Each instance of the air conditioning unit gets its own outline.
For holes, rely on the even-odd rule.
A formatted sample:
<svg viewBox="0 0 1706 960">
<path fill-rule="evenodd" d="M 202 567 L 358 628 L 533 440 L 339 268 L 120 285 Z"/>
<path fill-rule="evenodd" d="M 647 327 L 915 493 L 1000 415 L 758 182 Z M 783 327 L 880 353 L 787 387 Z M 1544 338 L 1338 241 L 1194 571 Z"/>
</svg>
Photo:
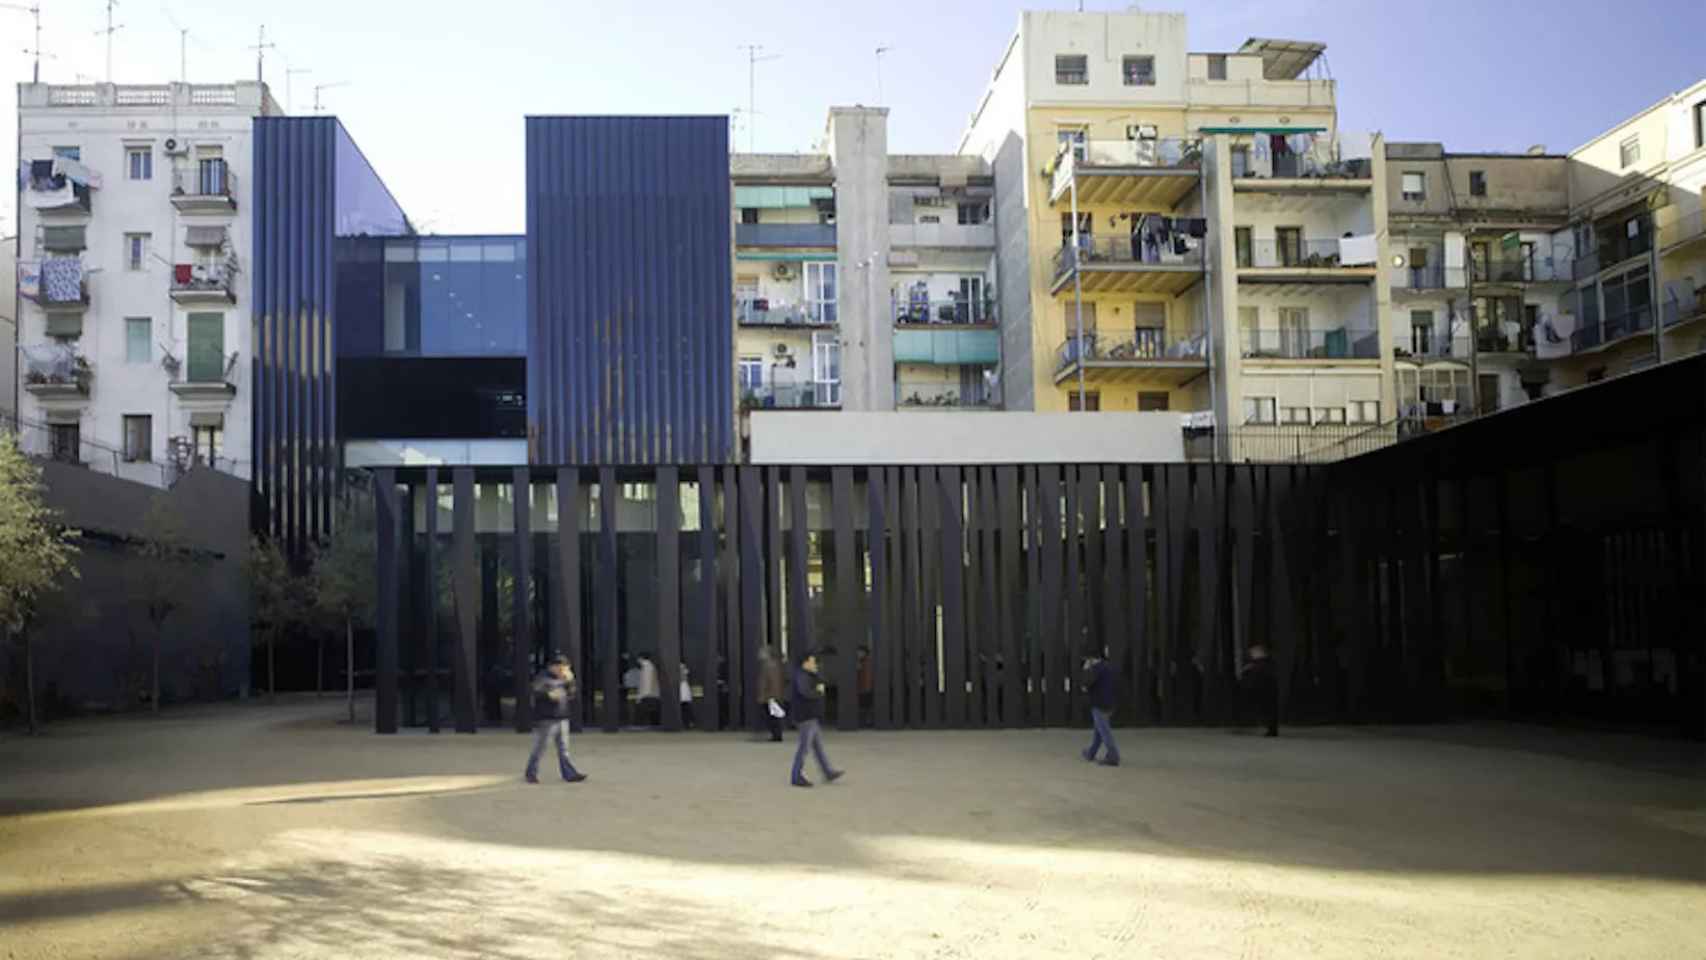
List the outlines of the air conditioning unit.
<svg viewBox="0 0 1706 960">
<path fill-rule="evenodd" d="M 1154 140 L 1158 138 L 1158 128 L 1152 124 L 1128 124 L 1126 128 L 1126 139 L 1131 140 Z"/>
<path fill-rule="evenodd" d="M 793 279 L 795 275 L 793 266 L 789 263 L 785 261 L 778 261 L 772 268 L 772 275 L 775 279 L 784 281 Z"/>
<path fill-rule="evenodd" d="M 790 353 L 790 346 L 785 342 L 776 342 L 773 347 L 773 354 L 778 357 L 787 357 Z"/>
<path fill-rule="evenodd" d="M 188 153 L 188 146 L 181 141 L 175 138 L 167 138 L 163 144 L 165 152 L 170 155 L 183 155 Z"/>
</svg>

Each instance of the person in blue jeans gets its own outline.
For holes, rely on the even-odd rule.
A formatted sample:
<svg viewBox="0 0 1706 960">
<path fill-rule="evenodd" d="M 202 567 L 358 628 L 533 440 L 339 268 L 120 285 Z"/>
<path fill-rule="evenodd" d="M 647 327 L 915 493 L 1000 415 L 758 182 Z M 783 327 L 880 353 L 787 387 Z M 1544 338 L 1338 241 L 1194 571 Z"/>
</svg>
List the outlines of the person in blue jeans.
<svg viewBox="0 0 1706 960">
<path fill-rule="evenodd" d="M 560 773 L 564 781 L 571 783 L 584 781 L 588 777 L 575 769 L 568 754 L 569 723 L 576 694 L 576 682 L 566 656 L 558 655 L 553 657 L 546 669 L 535 678 L 532 685 L 535 728 L 532 748 L 525 771 L 525 781 L 536 784 L 539 761 L 548 740 L 555 740 Z"/>
<path fill-rule="evenodd" d="M 798 728 L 798 744 L 792 768 L 791 784 L 797 787 L 811 787 L 812 783 L 803 775 L 808 748 L 813 752 L 827 782 L 833 782 L 843 776 L 843 772 L 832 768 L 823 749 L 820 728 L 823 711 L 824 688 L 819 676 L 817 659 L 814 653 L 807 653 L 797 669 L 793 680 L 790 713 Z"/>
<path fill-rule="evenodd" d="M 1085 660 L 1087 686 L 1090 698 L 1093 734 L 1090 746 L 1081 753 L 1085 761 L 1096 761 L 1097 754 L 1105 744 L 1106 752 L 1100 763 L 1105 766 L 1120 766 L 1119 751 L 1111 730 L 1110 722 L 1117 698 L 1117 670 L 1106 660 L 1105 651 L 1100 651 Z"/>
</svg>

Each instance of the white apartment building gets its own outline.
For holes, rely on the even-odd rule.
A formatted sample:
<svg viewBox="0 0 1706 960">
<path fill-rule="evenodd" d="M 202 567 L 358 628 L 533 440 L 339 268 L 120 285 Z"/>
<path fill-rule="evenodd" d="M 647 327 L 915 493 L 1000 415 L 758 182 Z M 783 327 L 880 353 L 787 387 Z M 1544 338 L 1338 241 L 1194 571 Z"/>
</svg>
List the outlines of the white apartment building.
<svg viewBox="0 0 1706 960">
<path fill-rule="evenodd" d="M 248 277 L 252 234 L 249 183 L 252 117 L 283 113 L 264 85 L 242 81 L 234 84 L 78 85 L 19 84 L 19 431 L 30 452 L 76 462 L 142 482 L 165 486 L 184 470 L 201 463 L 249 479 L 252 339 Z"/>
</svg>

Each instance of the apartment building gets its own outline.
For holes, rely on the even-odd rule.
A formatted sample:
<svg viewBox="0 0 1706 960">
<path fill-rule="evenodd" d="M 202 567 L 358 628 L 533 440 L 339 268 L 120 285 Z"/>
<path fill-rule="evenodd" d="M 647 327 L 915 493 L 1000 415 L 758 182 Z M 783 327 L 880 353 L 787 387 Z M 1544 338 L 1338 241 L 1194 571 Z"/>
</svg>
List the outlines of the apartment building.
<svg viewBox="0 0 1706 960">
<path fill-rule="evenodd" d="M 249 366 L 253 351 L 246 277 L 252 266 L 248 172 L 253 118 L 283 113 L 262 84 L 77 85 L 19 84 L 19 343 L 21 436 L 31 452 L 162 486 L 193 465 L 204 463 L 247 478 L 251 469 Z"/>
<path fill-rule="evenodd" d="M 1183 14 L 1032 12 L 1024 13 L 961 140 L 960 151 L 987 159 L 1000 186 L 996 204 L 1003 380 L 1009 409 L 1212 411 L 1214 423 L 1237 426 L 1377 424 L 1393 410 L 1388 298 L 1377 277 L 1385 250 L 1384 157 L 1377 138 L 1342 138 L 1337 129 L 1334 85 L 1320 66 L 1321 44 L 1253 38 L 1233 53 L 1190 53 Z"/>
<path fill-rule="evenodd" d="M 994 230 L 990 217 L 996 187 L 986 163 L 968 156 L 890 155 L 887 150 L 886 108 L 841 107 L 831 109 L 820 154 L 737 154 L 731 157 L 737 382 L 742 410 L 832 409 L 858 411 L 991 409 L 1000 405 L 998 308 L 993 274 Z"/>
<path fill-rule="evenodd" d="M 16 236 L 0 238 L 0 396 L 6 410 L 13 413 L 17 412 L 17 311 L 18 307 L 17 286 L 17 260 L 18 249 Z"/>
<path fill-rule="evenodd" d="M 1569 224 L 1568 158 L 1537 147 L 1524 154 L 1450 152 L 1439 142 L 1386 144 L 1388 219 L 1391 236 L 1387 280 L 1393 301 L 1394 344 L 1399 415 L 1433 428 L 1463 417 L 1510 407 L 1542 394 L 1549 382 L 1547 357 L 1568 341 L 1559 331 L 1564 299 L 1575 279 L 1575 248 Z"/>
</svg>

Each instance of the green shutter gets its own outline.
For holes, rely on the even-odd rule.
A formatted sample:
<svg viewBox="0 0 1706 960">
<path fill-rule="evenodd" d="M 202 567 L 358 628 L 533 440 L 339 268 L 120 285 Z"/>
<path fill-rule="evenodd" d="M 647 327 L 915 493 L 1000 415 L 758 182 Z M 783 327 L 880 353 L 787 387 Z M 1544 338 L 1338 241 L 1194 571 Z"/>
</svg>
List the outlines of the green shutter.
<svg viewBox="0 0 1706 960">
<path fill-rule="evenodd" d="M 216 313 L 191 313 L 188 318 L 188 380 L 192 382 L 217 382 L 223 380 L 224 366 L 223 333 L 223 315 Z"/>
<path fill-rule="evenodd" d="M 83 317 L 81 313 L 56 313 L 48 313 L 45 322 L 45 335 L 54 338 L 80 338 L 83 327 Z"/>
</svg>

